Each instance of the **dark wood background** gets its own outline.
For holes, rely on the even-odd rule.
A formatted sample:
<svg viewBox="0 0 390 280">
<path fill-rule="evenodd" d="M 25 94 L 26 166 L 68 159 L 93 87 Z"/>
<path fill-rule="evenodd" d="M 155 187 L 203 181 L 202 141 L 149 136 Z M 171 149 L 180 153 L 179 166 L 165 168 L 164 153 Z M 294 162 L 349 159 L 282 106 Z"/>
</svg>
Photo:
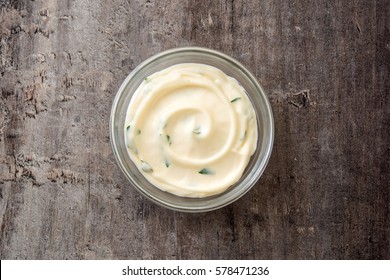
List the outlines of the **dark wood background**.
<svg viewBox="0 0 390 280">
<path fill-rule="evenodd" d="M 390 5 L 388 0 L 366 1 L 286 1 L 282 0 L 248 1 L 209 1 L 65 0 L 19 1 L 1 0 L 0 21 L 0 259 L 290 259 L 390 259 L 390 218 L 389 214 L 390 142 Z M 126 180 L 117 166 L 110 147 L 108 125 L 112 101 L 120 84 L 132 69 L 149 56 L 170 48 L 191 45 L 209 47 L 229 54 L 244 64 L 257 77 L 269 96 L 274 111 L 276 131 L 274 150 L 266 171 L 255 187 L 245 196 L 235 203 L 217 211 L 201 214 L 178 213 L 157 206 L 140 196 Z"/>
</svg>

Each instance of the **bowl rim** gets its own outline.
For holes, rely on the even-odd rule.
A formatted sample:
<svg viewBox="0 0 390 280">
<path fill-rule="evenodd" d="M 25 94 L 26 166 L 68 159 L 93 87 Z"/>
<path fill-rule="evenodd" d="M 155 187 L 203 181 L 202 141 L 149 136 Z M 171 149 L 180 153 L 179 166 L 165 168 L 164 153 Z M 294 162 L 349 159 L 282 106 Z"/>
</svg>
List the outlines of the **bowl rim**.
<svg viewBox="0 0 390 280">
<path fill-rule="evenodd" d="M 158 53 L 144 60 L 128 74 L 117 91 L 111 107 L 109 126 L 109 133 L 112 150 L 117 163 L 119 166 L 122 172 L 135 189 L 145 197 L 157 204 L 165 208 L 181 212 L 187 212 L 191 213 L 206 212 L 216 210 L 226 206 L 236 201 L 246 194 L 250 190 L 251 190 L 261 177 L 270 159 L 273 147 L 275 134 L 274 119 L 271 105 L 267 95 L 264 90 L 255 77 L 243 64 L 230 56 L 218 51 L 203 47 L 190 46 L 184 47 L 172 48 Z M 202 206 L 196 207 L 186 207 L 166 202 L 150 194 L 137 184 L 129 174 L 128 170 L 125 166 L 119 154 L 119 149 L 118 144 L 115 140 L 115 115 L 119 101 L 127 86 L 134 76 L 142 69 L 156 60 L 168 56 L 182 52 L 203 53 L 221 58 L 232 64 L 244 74 L 253 84 L 258 92 L 262 95 L 264 102 L 264 106 L 266 109 L 266 114 L 269 118 L 269 140 L 267 145 L 257 173 L 256 178 L 250 185 L 237 195 L 227 200 L 223 200 L 220 204 L 209 207 Z"/>
</svg>

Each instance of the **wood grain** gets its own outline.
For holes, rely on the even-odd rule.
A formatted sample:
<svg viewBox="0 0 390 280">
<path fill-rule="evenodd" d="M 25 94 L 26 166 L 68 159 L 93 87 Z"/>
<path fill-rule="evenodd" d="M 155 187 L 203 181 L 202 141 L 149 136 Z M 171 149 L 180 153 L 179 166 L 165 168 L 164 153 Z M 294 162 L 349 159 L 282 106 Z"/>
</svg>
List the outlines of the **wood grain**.
<svg viewBox="0 0 390 280">
<path fill-rule="evenodd" d="M 1 0 L 0 24 L 0 259 L 390 259 L 389 177 L 390 173 L 390 20 L 390 6 L 387 0 L 367 1 L 213 1 L 149 1 L 129 0 L 19 1 Z M 190 45 L 204 46 L 222 51 L 238 59 L 254 73 L 269 95 L 275 115 L 276 139 L 270 163 L 261 179 L 247 195 L 228 207 L 206 214 L 188 214 L 173 212 L 154 205 L 139 195 L 121 173 L 115 162 L 109 142 L 108 123 L 112 101 L 121 82 L 141 61 L 165 49 Z"/>
</svg>

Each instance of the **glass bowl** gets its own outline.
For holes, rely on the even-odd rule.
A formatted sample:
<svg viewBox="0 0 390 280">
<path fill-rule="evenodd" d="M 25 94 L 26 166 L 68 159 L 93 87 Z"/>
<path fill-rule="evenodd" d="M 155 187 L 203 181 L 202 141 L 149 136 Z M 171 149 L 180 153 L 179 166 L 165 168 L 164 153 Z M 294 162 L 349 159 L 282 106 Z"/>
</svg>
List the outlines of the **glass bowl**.
<svg viewBox="0 0 390 280">
<path fill-rule="evenodd" d="M 119 166 L 132 185 L 146 197 L 157 204 L 170 209 L 185 212 L 204 212 L 214 210 L 225 206 L 239 199 L 253 187 L 264 171 L 271 154 L 274 137 L 274 121 L 270 103 L 264 91 L 255 78 L 245 67 L 234 59 L 222 53 L 209 49 L 197 47 L 187 47 L 168 50 L 160 53 L 144 61 L 129 74 L 120 87 L 113 102 L 110 120 L 110 138 L 113 151 Z M 256 113 L 258 132 L 257 148 L 250 160 L 240 180 L 223 192 L 217 195 L 201 198 L 180 197 L 162 190 L 149 183 L 131 160 L 125 144 L 125 119 L 128 106 L 133 94 L 145 77 L 178 63 L 200 63 L 210 65 L 220 69 L 226 74 L 236 79 L 245 89 Z"/>
</svg>

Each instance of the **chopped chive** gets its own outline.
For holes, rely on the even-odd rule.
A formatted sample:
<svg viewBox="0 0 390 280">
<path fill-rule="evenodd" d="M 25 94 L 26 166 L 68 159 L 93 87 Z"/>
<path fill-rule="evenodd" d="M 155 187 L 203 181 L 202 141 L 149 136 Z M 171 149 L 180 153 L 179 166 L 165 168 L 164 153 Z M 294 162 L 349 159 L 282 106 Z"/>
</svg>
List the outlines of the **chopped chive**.
<svg viewBox="0 0 390 280">
<path fill-rule="evenodd" d="M 139 135 L 141 134 L 141 130 L 139 129 L 137 129 L 136 134 Z"/>
<path fill-rule="evenodd" d="M 214 174 L 214 173 L 211 169 L 207 168 L 205 168 L 201 169 L 198 173 L 200 174 L 207 175 Z"/>
<path fill-rule="evenodd" d="M 170 146 L 171 144 L 172 143 L 170 139 L 170 135 L 166 135 L 167 141 Z"/>
<path fill-rule="evenodd" d="M 230 101 L 232 103 L 241 99 L 241 97 L 238 97 L 234 98 L 234 99 Z"/>
<path fill-rule="evenodd" d="M 244 140 L 247 134 L 247 130 L 245 130 L 244 134 L 240 139 L 242 142 Z"/>
<path fill-rule="evenodd" d="M 168 168 L 171 164 L 171 162 L 167 159 L 165 159 L 164 162 L 165 162 L 165 166 Z"/>
<path fill-rule="evenodd" d="M 146 162 L 142 160 L 141 161 L 141 169 L 145 172 L 153 172 L 153 170 L 151 166 Z"/>
<path fill-rule="evenodd" d="M 199 126 L 195 128 L 192 132 L 195 134 L 201 134 L 201 127 Z"/>
<path fill-rule="evenodd" d="M 130 125 L 129 124 L 126 128 L 126 146 L 129 148 L 131 148 L 132 144 L 131 146 L 132 143 L 129 136 L 130 129 Z"/>
<path fill-rule="evenodd" d="M 148 81 L 148 77 L 145 77 L 144 80 L 147 81 Z"/>
</svg>

